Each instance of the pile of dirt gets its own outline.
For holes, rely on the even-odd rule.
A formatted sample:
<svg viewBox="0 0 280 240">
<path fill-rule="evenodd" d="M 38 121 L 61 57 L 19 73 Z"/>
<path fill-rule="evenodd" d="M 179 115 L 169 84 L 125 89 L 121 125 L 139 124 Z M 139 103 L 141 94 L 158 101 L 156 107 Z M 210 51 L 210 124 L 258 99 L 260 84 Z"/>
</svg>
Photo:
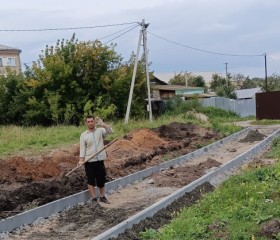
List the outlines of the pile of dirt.
<svg viewBox="0 0 280 240">
<path fill-rule="evenodd" d="M 189 138 L 202 137 L 206 139 L 211 139 L 216 137 L 217 133 L 201 128 L 196 125 L 189 123 L 186 124 L 184 123 L 173 122 L 173 123 L 167 125 L 163 125 L 159 127 L 154 129 L 154 131 L 158 133 L 160 137 L 167 139 L 174 140 L 180 140 Z"/>
<path fill-rule="evenodd" d="M 263 140 L 266 136 L 262 134 L 257 130 L 250 130 L 246 136 L 242 139 L 241 138 L 240 142 L 248 142 L 253 143 L 251 142 L 259 141 Z"/>
<path fill-rule="evenodd" d="M 0 161 L 0 219 L 5 218 L 21 211 L 44 204 L 87 189 L 86 178 L 83 167 L 70 174 L 66 180 L 60 177 L 62 173 L 66 173 L 74 168 L 79 160 L 79 146 L 76 144 L 68 149 L 56 149 L 49 153 L 30 157 L 14 156 Z M 120 139 L 107 148 L 108 159 L 105 162 L 107 173 L 107 181 L 113 180 L 161 163 L 167 158 L 170 159 L 196 150 L 198 146 L 208 143 L 210 139 L 215 141 L 222 137 L 217 133 L 209 129 L 199 127 L 189 123 L 179 123 L 175 122 L 155 129 L 141 129 L 133 131 L 129 134 Z"/>
<path fill-rule="evenodd" d="M 261 237 L 265 237 L 269 239 L 278 239 L 277 236 L 279 236 L 280 232 L 280 219 L 275 218 L 270 220 L 263 222 L 261 228 L 259 235 Z"/>
</svg>

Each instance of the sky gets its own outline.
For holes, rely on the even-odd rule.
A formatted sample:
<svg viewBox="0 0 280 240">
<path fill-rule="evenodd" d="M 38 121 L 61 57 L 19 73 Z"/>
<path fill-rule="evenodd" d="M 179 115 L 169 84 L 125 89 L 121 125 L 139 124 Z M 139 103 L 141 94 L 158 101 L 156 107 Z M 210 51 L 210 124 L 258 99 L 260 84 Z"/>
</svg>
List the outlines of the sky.
<svg viewBox="0 0 280 240">
<path fill-rule="evenodd" d="M 142 19 L 148 24 L 147 29 L 147 43 L 149 70 L 159 73 L 204 72 L 230 73 L 232 75 L 240 74 L 251 77 L 265 77 L 265 57 L 266 53 L 267 71 L 268 76 L 275 74 L 280 74 L 280 32 L 279 28 L 280 20 L 280 0 L 159 0 L 143 0 L 139 1 L 125 0 L 79 0 L 39 0 L 30 0 L 12 1 L 0 0 L 1 7 L 0 12 L 1 19 L 0 24 L 0 44 L 21 49 L 21 63 L 29 65 L 39 58 L 41 51 L 45 49 L 46 45 L 51 46 L 56 44 L 57 40 L 70 39 L 74 32 L 78 41 L 93 41 L 97 39 L 108 45 L 112 43 L 116 44 L 115 50 L 127 61 L 133 52 L 137 51 Z M 143 54 L 143 46 L 141 41 L 140 54 Z M 44 29 L 62 29 L 44 31 Z"/>
</svg>

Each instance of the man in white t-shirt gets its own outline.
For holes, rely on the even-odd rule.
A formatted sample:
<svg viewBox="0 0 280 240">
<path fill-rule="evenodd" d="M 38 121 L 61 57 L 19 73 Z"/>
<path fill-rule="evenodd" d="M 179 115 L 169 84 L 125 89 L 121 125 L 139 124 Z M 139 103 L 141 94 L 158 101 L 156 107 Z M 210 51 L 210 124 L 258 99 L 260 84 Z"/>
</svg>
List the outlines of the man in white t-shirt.
<svg viewBox="0 0 280 240">
<path fill-rule="evenodd" d="M 104 137 L 112 132 L 111 126 L 105 124 L 99 117 L 94 118 L 94 116 L 90 115 L 85 118 L 86 120 L 87 130 L 81 134 L 80 139 L 80 154 L 79 165 L 85 164 L 85 170 L 87 178 L 88 184 L 88 188 L 92 198 L 92 201 L 97 203 L 97 199 L 95 189 L 96 185 L 99 189 L 100 195 L 99 200 L 100 202 L 109 203 L 109 202 L 105 195 L 105 191 L 106 171 L 104 163 L 104 159 L 105 161 L 107 156 L 105 150 L 101 151 L 100 153 L 93 157 L 94 154 L 101 150 L 104 146 Z M 100 127 L 96 128 L 97 123 Z"/>
</svg>

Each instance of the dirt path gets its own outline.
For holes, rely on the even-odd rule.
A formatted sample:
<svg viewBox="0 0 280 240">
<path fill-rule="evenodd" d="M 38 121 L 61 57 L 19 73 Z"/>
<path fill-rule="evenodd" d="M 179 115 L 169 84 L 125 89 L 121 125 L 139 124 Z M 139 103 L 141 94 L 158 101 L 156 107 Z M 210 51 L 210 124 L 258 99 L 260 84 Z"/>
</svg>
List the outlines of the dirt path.
<svg viewBox="0 0 280 240">
<path fill-rule="evenodd" d="M 242 136 L 238 139 L 222 146 L 218 149 L 209 151 L 205 156 L 199 157 L 186 164 L 154 174 L 150 177 L 141 182 L 135 183 L 127 187 L 119 189 L 108 196 L 111 203 L 110 205 L 100 203 L 98 207 L 94 206 L 89 202 L 52 216 L 47 219 L 42 219 L 33 225 L 23 229 L 12 232 L 9 236 L 5 236 L 6 239 L 76 239 L 90 239 L 100 233 L 124 220 L 150 205 L 205 174 L 210 169 L 215 168 L 249 149 L 255 145 L 265 137 L 272 133 L 276 129 L 267 128 L 263 128 L 256 131 L 250 131 L 246 136 Z M 168 222 L 172 217 L 172 212 L 177 211 L 182 207 L 191 205 L 205 192 L 212 191 L 214 187 L 207 183 L 202 186 L 187 194 L 177 201 L 158 213 L 151 219 L 143 221 L 125 234 L 121 235 L 118 239 L 139 239 L 136 233 L 150 227 L 156 228 Z M 160 137 L 156 139 L 163 141 Z M 194 134 L 196 138 L 198 133 Z M 163 139 L 166 141 L 167 137 Z M 183 151 L 181 147 L 180 151 Z"/>
</svg>

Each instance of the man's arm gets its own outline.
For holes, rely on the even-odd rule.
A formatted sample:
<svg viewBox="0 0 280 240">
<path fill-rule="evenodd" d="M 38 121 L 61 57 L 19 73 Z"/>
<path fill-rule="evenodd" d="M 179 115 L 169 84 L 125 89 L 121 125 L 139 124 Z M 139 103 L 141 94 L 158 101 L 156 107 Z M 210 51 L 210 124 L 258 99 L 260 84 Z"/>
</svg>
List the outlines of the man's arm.
<svg viewBox="0 0 280 240">
<path fill-rule="evenodd" d="M 85 151 L 86 151 L 85 147 L 85 143 L 83 137 L 83 135 L 81 135 L 80 138 L 80 152 L 78 165 L 82 165 L 84 163 L 85 157 Z"/>
<path fill-rule="evenodd" d="M 101 127 L 105 128 L 107 134 L 112 133 L 112 129 L 110 125 L 104 123 L 103 120 L 98 117 L 96 117 L 95 120 L 97 125 L 99 125 Z"/>
</svg>

